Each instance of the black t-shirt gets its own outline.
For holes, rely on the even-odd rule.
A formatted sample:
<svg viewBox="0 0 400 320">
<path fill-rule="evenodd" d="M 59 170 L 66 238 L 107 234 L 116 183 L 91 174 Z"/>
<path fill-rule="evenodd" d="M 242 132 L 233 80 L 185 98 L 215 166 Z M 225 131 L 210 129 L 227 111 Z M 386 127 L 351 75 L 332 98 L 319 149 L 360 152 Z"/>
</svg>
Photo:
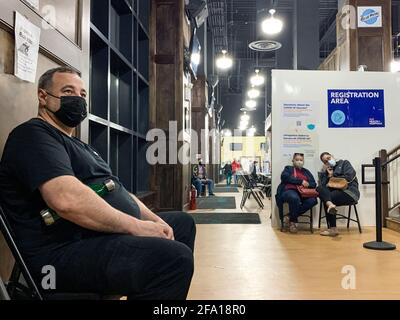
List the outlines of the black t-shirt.
<svg viewBox="0 0 400 320">
<path fill-rule="evenodd" d="M 94 233 L 77 225 L 65 220 L 60 220 L 52 226 L 46 227 L 39 212 L 47 207 L 38 189 L 45 182 L 60 176 L 74 176 L 86 185 L 103 182 L 108 179 L 113 179 L 117 188 L 103 197 L 111 206 L 135 217 L 140 218 L 140 209 L 106 163 L 93 148 L 74 137 L 70 137 L 39 118 L 35 118 L 19 126 L 12 131 L 8 138 L 0 164 L 0 200 L 6 214 L 10 221 L 18 243 L 25 255 L 29 257 L 51 251 L 71 242 L 79 240 Z"/>
</svg>

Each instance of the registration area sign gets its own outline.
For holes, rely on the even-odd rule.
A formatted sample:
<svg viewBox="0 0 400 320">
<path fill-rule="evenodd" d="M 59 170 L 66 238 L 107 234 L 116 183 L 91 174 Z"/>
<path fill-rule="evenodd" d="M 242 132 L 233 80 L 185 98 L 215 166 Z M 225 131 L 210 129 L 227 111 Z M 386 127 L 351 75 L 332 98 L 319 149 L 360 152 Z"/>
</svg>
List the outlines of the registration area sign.
<svg viewBox="0 0 400 320">
<path fill-rule="evenodd" d="M 381 128 L 385 127 L 384 90 L 328 90 L 328 104 L 329 128 Z"/>
</svg>

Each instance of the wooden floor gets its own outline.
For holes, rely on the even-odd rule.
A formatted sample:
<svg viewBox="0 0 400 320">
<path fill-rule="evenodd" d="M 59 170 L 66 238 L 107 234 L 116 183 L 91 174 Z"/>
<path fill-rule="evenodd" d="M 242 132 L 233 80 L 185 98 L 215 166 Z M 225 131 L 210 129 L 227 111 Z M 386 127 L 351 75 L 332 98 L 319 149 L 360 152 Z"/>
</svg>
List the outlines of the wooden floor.
<svg viewBox="0 0 400 320">
<path fill-rule="evenodd" d="M 375 228 L 363 228 L 363 234 L 359 234 L 357 229 L 341 229 L 340 237 L 328 238 L 320 236 L 318 230 L 312 235 L 307 231 L 302 231 L 295 235 L 281 232 L 271 227 L 270 218 L 270 202 L 265 199 L 266 209 L 260 211 L 253 200 L 247 202 L 244 212 L 259 212 L 263 224 L 255 225 L 198 225 L 195 256 L 195 271 L 188 299 L 221 299 L 225 300 L 238 299 L 260 299 L 264 300 L 275 299 L 400 299 L 400 251 L 371 251 L 363 248 L 361 244 L 375 239 Z M 341 272 L 345 266 L 350 266 L 351 270 L 355 270 L 355 289 L 343 289 L 342 283 L 349 285 L 349 274 Z M 384 230 L 384 240 L 394 243 L 400 248 L 400 234 L 389 230 Z M 217 196 L 236 196 L 237 208 L 239 208 L 241 193 L 218 193 Z M 218 210 L 218 212 L 242 212 L 238 210 Z M 197 210 L 203 212 L 212 212 L 215 210 Z"/>
</svg>

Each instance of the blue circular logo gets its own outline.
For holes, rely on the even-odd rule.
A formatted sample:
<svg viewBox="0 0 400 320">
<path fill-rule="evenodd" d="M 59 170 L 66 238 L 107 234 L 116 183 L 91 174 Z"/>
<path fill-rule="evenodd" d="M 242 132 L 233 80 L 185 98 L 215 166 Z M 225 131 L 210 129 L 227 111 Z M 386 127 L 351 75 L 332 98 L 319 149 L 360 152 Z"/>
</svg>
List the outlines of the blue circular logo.
<svg viewBox="0 0 400 320">
<path fill-rule="evenodd" d="M 376 11 L 372 9 L 368 9 L 364 11 L 361 16 L 361 21 L 369 25 L 374 25 L 377 21 L 379 17 L 379 12 Z"/>
<path fill-rule="evenodd" d="M 339 126 L 340 125 L 344 124 L 346 119 L 345 113 L 339 110 L 337 110 L 333 112 L 331 116 L 331 119 L 334 124 Z"/>
<path fill-rule="evenodd" d="M 307 127 L 310 131 L 311 129 L 311 131 L 316 129 L 316 125 L 314 124 L 308 124 Z"/>
</svg>

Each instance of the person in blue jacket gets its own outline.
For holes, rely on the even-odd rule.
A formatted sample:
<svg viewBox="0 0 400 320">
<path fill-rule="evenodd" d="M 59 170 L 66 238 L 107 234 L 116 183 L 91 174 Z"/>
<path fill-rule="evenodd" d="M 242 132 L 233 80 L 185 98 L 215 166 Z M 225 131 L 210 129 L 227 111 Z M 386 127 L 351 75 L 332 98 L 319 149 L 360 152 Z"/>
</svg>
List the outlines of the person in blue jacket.
<svg viewBox="0 0 400 320">
<path fill-rule="evenodd" d="M 297 186 L 302 186 L 306 188 L 316 188 L 317 184 L 311 172 L 304 168 L 304 154 L 299 153 L 295 153 L 292 160 L 293 164 L 292 166 L 286 166 L 281 175 L 281 183 L 277 190 L 276 200 L 281 215 L 283 211 L 283 203 L 288 203 L 289 207 L 289 216 L 284 216 L 284 229 L 288 230 L 292 233 L 296 233 L 297 229 L 298 217 L 305 213 L 317 204 L 317 198 L 302 198 L 298 190 Z"/>
</svg>

